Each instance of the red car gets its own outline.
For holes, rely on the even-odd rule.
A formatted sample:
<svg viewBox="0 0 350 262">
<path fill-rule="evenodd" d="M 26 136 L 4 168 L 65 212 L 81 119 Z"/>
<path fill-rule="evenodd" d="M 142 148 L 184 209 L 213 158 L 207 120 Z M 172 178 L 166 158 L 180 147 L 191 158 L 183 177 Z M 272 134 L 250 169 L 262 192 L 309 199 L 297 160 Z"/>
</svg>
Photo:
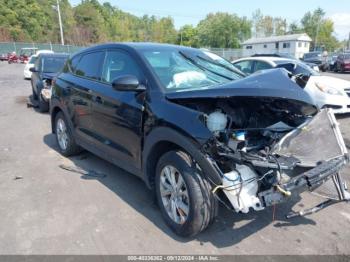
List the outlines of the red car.
<svg viewBox="0 0 350 262">
<path fill-rule="evenodd" d="M 350 53 L 343 53 L 345 54 L 340 54 L 337 59 L 336 62 L 335 70 L 336 72 L 339 71 L 341 72 L 350 71 Z"/>
<path fill-rule="evenodd" d="M 9 64 L 14 63 L 18 63 L 20 61 L 19 56 L 16 56 L 18 55 L 14 52 L 13 52 L 9 54 L 8 57 L 8 62 Z"/>
</svg>

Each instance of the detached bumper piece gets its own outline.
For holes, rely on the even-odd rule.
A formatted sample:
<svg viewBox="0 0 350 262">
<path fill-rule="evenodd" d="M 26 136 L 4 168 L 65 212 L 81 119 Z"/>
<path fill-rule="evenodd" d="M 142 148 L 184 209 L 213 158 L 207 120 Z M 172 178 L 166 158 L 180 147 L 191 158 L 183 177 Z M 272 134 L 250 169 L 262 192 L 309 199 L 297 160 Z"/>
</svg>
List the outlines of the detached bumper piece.
<svg viewBox="0 0 350 262">
<path fill-rule="evenodd" d="M 288 218 L 310 214 L 318 211 L 328 206 L 341 201 L 350 201 L 350 195 L 345 184 L 341 178 L 339 171 L 348 163 L 349 156 L 332 110 L 323 110 L 308 123 L 302 127 L 287 135 L 277 146 L 275 153 L 280 156 L 289 157 L 293 156 L 300 160 L 299 164 L 301 167 L 308 168 L 308 170 L 292 178 L 287 182 L 283 184 L 277 185 L 268 190 L 259 193 L 258 196 L 265 207 L 277 204 L 286 201 L 293 192 L 301 192 L 307 190 L 312 192 L 319 189 L 322 186 L 326 185 L 333 188 L 333 192 L 336 192 L 333 197 L 327 196 L 328 200 L 312 208 L 297 212 L 292 212 L 287 215 Z"/>
<path fill-rule="evenodd" d="M 334 159 L 320 165 L 304 173 L 293 178 L 285 184 L 277 186 L 266 191 L 259 193 L 258 196 L 265 207 L 281 203 L 287 200 L 293 191 L 304 191 L 308 188 L 311 192 L 320 186 L 333 176 L 339 176 L 338 173 L 340 169 L 344 166 L 346 162 L 345 157 L 339 157 L 341 158 Z M 345 190 L 345 186 L 340 177 L 339 178 L 339 182 L 342 186 L 345 192 L 340 195 L 339 199 L 344 198 L 343 196 L 347 195 Z"/>
</svg>

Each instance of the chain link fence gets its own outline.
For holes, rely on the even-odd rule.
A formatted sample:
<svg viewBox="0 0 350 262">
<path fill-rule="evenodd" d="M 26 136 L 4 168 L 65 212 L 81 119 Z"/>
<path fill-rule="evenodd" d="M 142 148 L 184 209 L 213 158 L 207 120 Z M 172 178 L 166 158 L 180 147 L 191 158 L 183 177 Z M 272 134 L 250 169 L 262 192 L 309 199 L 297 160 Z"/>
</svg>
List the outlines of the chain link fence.
<svg viewBox="0 0 350 262">
<path fill-rule="evenodd" d="M 0 42 L 0 54 L 4 54 L 12 52 L 16 52 L 18 54 L 22 48 L 38 48 L 38 50 L 51 50 L 55 52 L 64 53 L 68 53 L 70 54 L 78 51 L 83 48 L 82 46 L 66 45 L 47 43 L 33 43 L 13 42 Z"/>
<path fill-rule="evenodd" d="M 218 48 L 209 48 L 207 49 L 214 53 L 224 58 L 229 61 L 232 61 L 243 57 L 243 49 L 236 49 Z"/>
</svg>

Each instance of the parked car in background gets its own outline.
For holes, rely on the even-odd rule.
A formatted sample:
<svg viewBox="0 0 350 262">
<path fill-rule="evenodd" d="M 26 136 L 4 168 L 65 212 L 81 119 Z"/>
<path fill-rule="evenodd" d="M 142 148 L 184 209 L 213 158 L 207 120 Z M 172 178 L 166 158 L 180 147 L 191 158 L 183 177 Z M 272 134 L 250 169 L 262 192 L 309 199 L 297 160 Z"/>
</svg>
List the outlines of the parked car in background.
<svg viewBox="0 0 350 262">
<path fill-rule="evenodd" d="M 32 96 L 34 100 L 38 101 L 38 107 L 41 112 L 47 112 L 49 109 L 49 103 L 51 96 L 51 89 L 53 80 L 62 69 L 65 63 L 69 56 L 68 54 L 54 53 L 42 53 L 38 55 L 33 67 L 29 68 L 32 73 L 31 79 L 32 91 Z"/>
<path fill-rule="evenodd" d="M 338 72 L 343 72 L 350 71 L 350 53 L 343 53 L 345 54 L 340 54 L 337 58 L 335 67 L 335 71 Z"/>
<path fill-rule="evenodd" d="M 0 61 L 8 61 L 8 55 L 10 54 L 4 53 L 0 55 Z"/>
<path fill-rule="evenodd" d="M 299 60 L 295 58 L 290 55 L 286 54 L 282 54 L 278 53 L 279 54 L 257 54 L 250 56 L 253 57 L 278 57 L 290 59 L 295 60 Z M 307 62 L 303 61 L 303 62 L 314 70 L 318 72 L 319 72 L 319 68 L 317 64 L 309 62 Z"/>
<path fill-rule="evenodd" d="M 53 51 L 49 50 L 40 50 L 35 53 L 37 54 L 32 55 L 29 59 L 27 64 L 25 65 L 24 70 L 24 79 L 31 79 L 32 71 L 31 73 L 30 68 L 34 67 L 34 65 L 39 54 L 44 53 L 54 53 Z"/>
<path fill-rule="evenodd" d="M 29 60 L 30 56 L 31 56 L 37 52 L 38 48 L 32 47 L 27 47 L 25 48 L 21 48 L 19 58 L 21 63 L 27 63 Z"/>
<path fill-rule="evenodd" d="M 335 71 L 336 67 L 336 63 L 338 56 L 339 55 L 329 55 L 328 58 L 328 62 L 329 66 L 328 70 L 331 71 Z"/>
<path fill-rule="evenodd" d="M 327 58 L 328 55 L 324 55 L 323 52 L 319 51 L 315 51 L 313 52 L 305 53 L 302 59 L 305 63 L 312 63 L 317 65 L 321 71 L 325 72 L 325 71 L 329 70 L 329 66 Z"/>
<path fill-rule="evenodd" d="M 19 60 L 19 56 L 17 56 L 16 52 L 13 52 L 8 55 L 8 60 L 7 60 L 9 64 L 15 63 L 19 63 L 20 59 Z"/>
<path fill-rule="evenodd" d="M 291 79 L 285 70 L 277 69 L 246 77 L 232 65 L 212 54 L 196 49 L 180 46 L 144 43 L 112 44 L 91 47 L 77 53 L 69 59 L 53 86 L 50 106 L 52 130 L 56 137 L 59 151 L 65 156 L 70 156 L 79 152 L 82 147 L 134 174 L 140 176 L 155 193 L 164 220 L 176 234 L 183 236 L 193 236 L 205 229 L 216 218 L 219 201 L 236 212 L 246 213 L 253 209 L 258 210 L 292 199 L 288 196 L 319 186 L 331 176 L 344 185 L 337 172 L 346 164 L 347 151 L 334 115 L 328 109 L 319 112 L 308 94 Z M 349 199 L 343 185 L 339 187 L 345 198 Z M 303 130 L 315 130 L 315 132 L 300 132 Z M 136 193 L 129 189 L 130 194 Z"/>
<path fill-rule="evenodd" d="M 258 71 L 274 68 L 284 68 L 294 75 L 304 75 L 307 82 L 304 89 L 313 99 L 316 105 L 320 108 L 328 107 L 333 109 L 335 113 L 346 113 L 350 112 L 350 92 L 349 94 L 350 86 L 350 81 L 343 80 L 335 77 L 321 75 L 300 61 L 290 59 L 275 57 L 249 57 L 234 61 L 233 65 L 243 72 L 249 75 Z"/>
</svg>

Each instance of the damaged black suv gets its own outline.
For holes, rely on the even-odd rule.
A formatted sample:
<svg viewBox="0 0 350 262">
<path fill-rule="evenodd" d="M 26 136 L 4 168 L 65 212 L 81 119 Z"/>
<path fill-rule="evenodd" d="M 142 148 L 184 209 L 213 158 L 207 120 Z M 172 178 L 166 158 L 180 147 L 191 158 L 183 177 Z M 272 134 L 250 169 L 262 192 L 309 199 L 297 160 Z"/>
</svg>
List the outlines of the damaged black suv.
<svg viewBox="0 0 350 262">
<path fill-rule="evenodd" d="M 247 213 L 250 209 L 258 210 L 288 200 L 292 194 L 298 194 L 304 190 L 313 190 L 332 177 L 339 191 L 339 200 L 350 198 L 339 175 L 339 170 L 347 163 L 347 151 L 332 111 L 327 110 L 319 111 L 313 104 L 311 99 L 298 83 L 298 76 L 291 76 L 285 69 L 273 69 L 246 77 L 227 61 L 210 52 L 172 45 L 134 43 L 122 44 L 111 43 L 88 48 L 72 56 L 57 79 L 52 89 L 51 106 L 52 131 L 56 136 L 60 152 L 66 156 L 74 155 L 84 148 L 142 178 L 148 187 L 154 190 L 163 216 L 167 224 L 180 236 L 192 236 L 202 231 L 215 219 L 219 201 L 235 211 Z"/>
</svg>

